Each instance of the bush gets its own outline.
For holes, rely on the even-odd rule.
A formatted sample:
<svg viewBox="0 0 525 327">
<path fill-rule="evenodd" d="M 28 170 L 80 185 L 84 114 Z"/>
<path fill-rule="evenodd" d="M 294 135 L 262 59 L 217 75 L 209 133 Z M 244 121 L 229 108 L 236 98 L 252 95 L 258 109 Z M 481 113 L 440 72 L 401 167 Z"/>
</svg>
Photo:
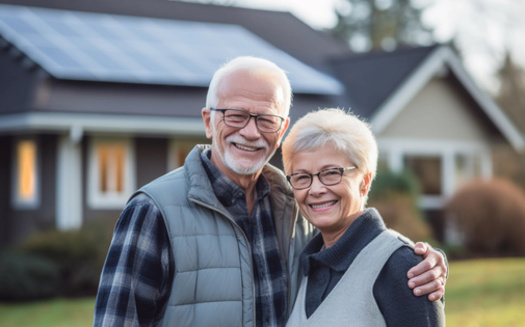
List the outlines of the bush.
<svg viewBox="0 0 525 327">
<path fill-rule="evenodd" d="M 382 169 L 377 172 L 375 180 L 373 182 L 369 195 L 370 200 L 381 200 L 389 197 L 392 193 L 397 194 L 403 194 L 407 195 L 414 200 L 415 204 L 420 194 L 419 183 L 413 174 L 406 170 L 398 173 L 383 169 Z"/>
<path fill-rule="evenodd" d="M 424 220 L 421 212 L 417 205 L 419 194 L 419 189 L 417 181 L 413 175 L 406 171 L 399 173 L 383 170 L 379 170 L 370 192 L 368 205 L 377 209 L 383 218 L 387 227 L 395 230 L 415 241 L 425 241 L 433 243 L 431 228 Z"/>
<path fill-rule="evenodd" d="M 52 297 L 57 295 L 60 275 L 58 266 L 50 260 L 38 257 L 30 256 L 12 252 L 2 251 L 0 254 L 0 301 L 22 301 L 33 300 Z"/>
<path fill-rule="evenodd" d="M 464 243 L 468 256 L 504 256 L 525 255 L 525 195 L 522 190 L 509 181 L 500 179 L 478 180 L 471 182 L 460 189 L 452 198 L 446 206 L 447 219 L 451 219 L 464 238 Z"/>
<path fill-rule="evenodd" d="M 56 231 L 42 232 L 34 235 L 20 245 L 19 250 L 25 254 L 42 257 L 55 263 L 58 267 L 61 280 L 59 290 L 59 294 L 63 296 L 87 296 L 96 294 L 100 274 L 103 264 L 105 252 L 107 248 L 105 243 L 97 239 L 93 233 L 82 231 Z"/>
</svg>

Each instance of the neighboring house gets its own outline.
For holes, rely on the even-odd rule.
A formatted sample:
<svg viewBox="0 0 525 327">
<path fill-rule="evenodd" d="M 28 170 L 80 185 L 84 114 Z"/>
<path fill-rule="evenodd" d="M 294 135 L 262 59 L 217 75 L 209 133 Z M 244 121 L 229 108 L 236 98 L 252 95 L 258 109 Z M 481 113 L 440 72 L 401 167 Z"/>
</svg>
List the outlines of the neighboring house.
<svg viewBox="0 0 525 327">
<path fill-rule="evenodd" d="M 368 119 L 377 138 L 380 155 L 380 165 L 395 171 L 410 170 L 418 177 L 422 190 L 420 205 L 438 232 L 438 237 L 446 239 L 452 234 L 447 231 L 454 226 L 443 226 L 446 222 L 440 211 L 447 200 L 461 184 L 474 178 L 490 178 L 493 172 L 492 152 L 493 147 L 503 142 L 508 143 L 517 151 L 525 149 L 525 139 L 488 95 L 479 89 L 465 71 L 458 58 L 449 47 L 443 45 L 395 51 L 391 53 L 367 54 L 334 61 L 333 66 L 337 76 L 346 87 L 355 112 Z"/>
<path fill-rule="evenodd" d="M 228 60 L 240 55 L 256 55 L 272 60 L 287 71 L 294 91 L 294 116 L 326 103 L 326 98 L 344 93 L 344 87 L 334 78 L 303 63 L 239 25 L 169 20 L 156 18 L 104 14 L 0 4 L 0 72 L 0 149 L 5 155 L 0 160 L 1 183 L 0 188 L 0 239 L 3 244 L 19 241 L 34 231 L 54 227 L 66 229 L 103 221 L 113 224 L 132 192 L 149 181 L 181 165 L 188 151 L 197 143 L 207 143 L 201 116 L 208 85 L 214 71 Z"/>
<path fill-rule="evenodd" d="M 0 159 L 0 245 L 18 242 L 34 231 L 55 227 L 66 229 L 103 222 L 112 226 L 130 194 L 138 187 L 182 164 L 187 152 L 197 143 L 207 142 L 199 110 L 205 105 L 207 86 L 213 72 L 225 61 L 239 55 L 254 55 L 268 58 L 288 71 L 294 93 L 291 121 L 320 106 L 349 108 L 369 120 L 378 138 L 382 164 L 396 170 L 411 168 L 421 179 L 424 192 L 421 205 L 432 217 L 463 180 L 492 174 L 491 147 L 495 142 L 508 142 L 518 150 L 524 148 L 524 140 L 496 105 L 474 85 L 451 50 L 444 45 L 382 54 L 352 55 L 345 44 L 320 31 L 315 31 L 289 13 L 155 0 L 95 0 L 82 2 L 57 0 L 0 0 L 0 48 L 0 150 L 4 155 Z M 271 162 L 281 166 L 279 154 Z"/>
</svg>

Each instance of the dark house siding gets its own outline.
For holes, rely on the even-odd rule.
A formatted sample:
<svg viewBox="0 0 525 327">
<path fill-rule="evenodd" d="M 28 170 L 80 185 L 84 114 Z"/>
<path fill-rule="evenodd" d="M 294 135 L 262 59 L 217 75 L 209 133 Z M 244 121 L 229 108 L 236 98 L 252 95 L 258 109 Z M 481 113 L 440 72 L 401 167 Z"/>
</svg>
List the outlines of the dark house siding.
<svg viewBox="0 0 525 327">
<path fill-rule="evenodd" d="M 135 143 L 136 169 L 137 178 L 136 176 L 136 187 L 137 189 L 148 183 L 158 177 L 165 174 L 168 170 L 167 164 L 168 160 L 168 140 L 164 138 L 136 138 Z"/>
<path fill-rule="evenodd" d="M 19 242 L 36 231 L 54 228 L 55 224 L 55 211 L 56 169 L 55 165 L 57 152 L 57 136 L 49 134 L 40 134 L 33 136 L 37 143 L 38 159 L 37 163 L 38 167 L 38 179 L 39 204 L 34 208 L 14 209 L 12 205 L 12 188 L 14 169 L 13 156 L 3 156 L 0 161 L 1 177 L 0 195 L 3 200 L 0 205 L 0 234 L 1 238 L 0 245 L 5 245 Z M 13 153 L 13 146 L 17 138 L 15 137 L 0 137 L 1 142 L 0 149 L 3 153 Z"/>
<path fill-rule="evenodd" d="M 13 221 L 10 217 L 10 200 L 11 194 L 10 190 L 11 182 L 11 164 L 12 156 L 10 155 L 12 152 L 12 144 L 13 136 L 0 136 L 0 159 L 0 199 L 2 199 L 0 202 L 0 246 L 8 245 L 11 233 L 11 225 Z"/>
</svg>

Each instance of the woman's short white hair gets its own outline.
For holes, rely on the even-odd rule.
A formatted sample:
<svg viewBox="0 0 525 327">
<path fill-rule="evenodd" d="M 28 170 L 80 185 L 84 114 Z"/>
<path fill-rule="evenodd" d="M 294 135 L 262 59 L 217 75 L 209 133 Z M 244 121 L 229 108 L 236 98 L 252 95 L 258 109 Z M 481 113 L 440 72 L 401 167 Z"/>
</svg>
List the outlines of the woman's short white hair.
<svg viewBox="0 0 525 327">
<path fill-rule="evenodd" d="M 365 174 L 371 173 L 373 179 L 376 173 L 378 156 L 377 144 L 374 136 L 368 124 L 350 112 L 347 113 L 341 109 L 329 108 L 308 113 L 297 121 L 292 127 L 288 135 L 283 142 L 282 147 L 282 154 L 285 171 L 287 175 L 292 173 L 292 158 L 295 153 L 320 149 L 328 145 L 332 145 L 352 163 L 356 165 L 361 172 Z"/>
<path fill-rule="evenodd" d="M 284 117 L 288 117 L 289 112 L 292 100 L 291 86 L 285 71 L 272 62 L 268 60 L 260 58 L 248 56 L 241 56 L 229 61 L 215 72 L 210 83 L 208 90 L 206 102 L 206 108 L 216 108 L 218 101 L 217 93 L 220 82 L 231 73 L 238 71 L 245 71 L 255 75 L 266 76 L 270 76 L 276 78 L 282 86 L 284 91 Z"/>
</svg>

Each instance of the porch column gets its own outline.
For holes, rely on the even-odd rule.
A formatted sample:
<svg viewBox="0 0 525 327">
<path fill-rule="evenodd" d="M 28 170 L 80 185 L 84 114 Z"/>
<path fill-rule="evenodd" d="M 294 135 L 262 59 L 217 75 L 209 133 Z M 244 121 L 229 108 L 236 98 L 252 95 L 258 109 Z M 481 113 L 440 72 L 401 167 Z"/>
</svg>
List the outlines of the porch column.
<svg viewBox="0 0 525 327">
<path fill-rule="evenodd" d="M 493 174 L 493 167 L 492 158 L 490 150 L 486 150 L 482 152 L 481 152 L 480 156 L 481 166 L 481 177 L 485 179 L 489 179 L 492 178 Z"/>
<path fill-rule="evenodd" d="M 449 197 L 453 195 L 458 184 L 458 177 L 456 173 L 455 161 L 456 159 L 456 153 L 450 150 L 448 150 L 443 153 L 442 158 L 442 196 L 445 201 L 449 199 Z"/>
<path fill-rule="evenodd" d="M 82 214 L 83 210 L 82 197 L 82 172 L 81 149 L 79 137 L 72 137 L 73 134 L 60 136 L 57 154 L 57 172 L 56 195 L 56 225 L 59 230 L 77 229 L 82 226 Z"/>
</svg>

